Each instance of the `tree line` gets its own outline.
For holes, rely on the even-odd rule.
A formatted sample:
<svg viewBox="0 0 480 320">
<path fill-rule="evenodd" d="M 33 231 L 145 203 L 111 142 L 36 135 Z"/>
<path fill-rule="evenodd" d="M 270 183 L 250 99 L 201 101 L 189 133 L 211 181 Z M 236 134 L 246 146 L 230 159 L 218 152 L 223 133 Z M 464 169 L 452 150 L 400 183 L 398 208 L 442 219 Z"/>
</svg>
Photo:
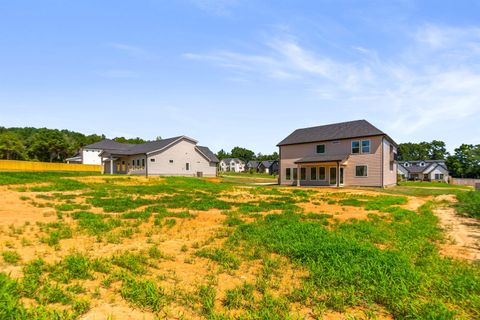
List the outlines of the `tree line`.
<svg viewBox="0 0 480 320">
<path fill-rule="evenodd" d="M 80 148 L 86 145 L 94 143 L 105 139 L 105 135 L 96 135 L 98 134 L 87 135 L 77 132 L 66 130 L 27 127 L 19 128 L 10 128 L 0 127 L 0 159 L 15 160 L 24 160 L 48 162 L 64 162 L 66 158 L 76 155 Z M 122 137 L 118 137 L 113 140 L 126 143 L 142 143 L 146 141 L 140 138 L 128 139 Z"/>
<path fill-rule="evenodd" d="M 399 144 L 398 151 L 398 159 L 402 161 L 421 160 L 445 160 L 451 176 L 455 177 L 472 178 L 480 178 L 480 144 L 475 145 L 471 144 L 463 144 L 456 148 L 451 155 L 446 149 L 444 141 L 434 140 L 431 142 L 409 143 Z"/>
<path fill-rule="evenodd" d="M 273 160 L 278 160 L 279 156 L 277 152 L 275 152 L 272 154 L 263 155 L 262 153 L 255 154 L 255 152 L 251 150 L 237 146 L 233 148 L 230 152 L 227 152 L 222 149 L 216 154 L 220 161 L 221 160 L 227 158 L 238 158 L 244 161 L 245 163 L 252 160 L 260 161 Z"/>
<path fill-rule="evenodd" d="M 20 128 L 10 128 L 0 127 L 0 159 L 19 160 L 28 160 L 48 162 L 63 162 L 67 158 L 76 155 L 79 149 L 86 145 L 105 139 L 105 135 L 92 134 L 88 135 L 68 130 L 26 127 Z M 398 159 L 402 161 L 417 160 L 445 160 L 451 175 L 455 177 L 480 178 L 480 144 L 461 144 L 451 155 L 446 149 L 445 142 L 438 140 L 434 140 L 430 142 L 410 143 L 400 143 L 398 150 Z M 242 147 L 235 147 L 229 153 L 221 149 L 217 154 L 218 159 L 231 158 L 239 158 L 246 162 L 253 160 L 261 161 L 279 159 L 278 153 L 264 155 Z M 116 136 L 115 141 L 126 143 L 143 143 L 147 141 L 139 137 L 131 139 Z M 157 136 L 157 140 L 162 138 Z"/>
</svg>

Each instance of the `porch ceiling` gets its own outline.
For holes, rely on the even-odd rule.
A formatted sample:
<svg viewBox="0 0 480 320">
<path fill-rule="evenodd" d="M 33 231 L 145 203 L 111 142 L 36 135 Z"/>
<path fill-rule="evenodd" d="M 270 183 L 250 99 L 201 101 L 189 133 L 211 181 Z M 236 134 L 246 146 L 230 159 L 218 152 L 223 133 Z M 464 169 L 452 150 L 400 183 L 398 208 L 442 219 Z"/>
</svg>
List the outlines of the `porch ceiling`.
<svg viewBox="0 0 480 320">
<path fill-rule="evenodd" d="M 321 155 L 306 157 L 301 159 L 294 162 L 296 164 L 302 164 L 317 163 L 334 162 L 338 162 L 343 163 L 347 161 L 349 156 L 348 154 L 343 154 L 345 155 Z"/>
</svg>

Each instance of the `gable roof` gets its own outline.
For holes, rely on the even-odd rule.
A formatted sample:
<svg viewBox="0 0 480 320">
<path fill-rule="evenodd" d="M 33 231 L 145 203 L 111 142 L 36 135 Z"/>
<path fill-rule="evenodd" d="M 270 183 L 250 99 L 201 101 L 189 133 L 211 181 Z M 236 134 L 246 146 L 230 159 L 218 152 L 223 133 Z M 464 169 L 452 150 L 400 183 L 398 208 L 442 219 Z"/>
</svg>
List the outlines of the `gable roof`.
<svg viewBox="0 0 480 320">
<path fill-rule="evenodd" d="M 243 163 L 243 161 L 241 159 L 237 158 L 225 158 L 220 161 L 221 162 L 230 162 L 232 161 L 239 164 Z"/>
<path fill-rule="evenodd" d="M 147 142 L 142 144 L 125 144 L 121 143 L 121 147 L 114 144 L 103 144 L 109 146 L 109 148 L 104 148 L 101 154 L 105 153 L 113 155 L 126 155 L 147 154 L 155 152 L 160 151 L 181 140 L 184 139 L 188 140 L 196 144 L 197 141 L 188 137 L 184 136 L 177 136 L 179 137 L 174 137 L 160 140 Z"/>
<path fill-rule="evenodd" d="M 337 123 L 319 126 L 300 129 L 296 130 L 279 143 L 276 145 L 279 146 L 297 144 L 321 141 L 337 140 L 360 137 L 374 136 L 383 135 L 388 137 L 390 141 L 396 145 L 396 143 L 383 132 L 365 120 L 356 120 L 347 122 Z"/>
<path fill-rule="evenodd" d="M 86 149 L 97 149 L 106 150 L 104 149 L 113 150 L 117 150 L 115 149 L 122 150 L 126 150 L 131 147 L 135 144 L 131 144 L 118 142 L 114 140 L 109 139 L 105 139 L 98 142 L 84 146 L 83 148 Z"/>
<path fill-rule="evenodd" d="M 258 164 L 260 165 L 260 163 L 263 167 L 268 168 L 275 164 L 275 163 L 279 161 L 275 160 L 264 160 L 266 161 L 262 161 Z"/>
<path fill-rule="evenodd" d="M 207 147 L 203 146 L 197 146 L 196 148 L 205 156 L 212 162 L 217 163 L 219 162 L 219 160 L 215 154 Z"/>
<path fill-rule="evenodd" d="M 445 160 L 416 160 L 412 161 L 399 161 L 398 164 L 409 173 L 426 173 L 430 172 L 435 169 L 435 168 L 440 167 L 447 171 L 448 173 L 448 169 L 445 164 Z M 423 166 L 418 165 L 423 162 L 427 165 Z M 409 166 L 405 166 L 405 163 L 409 163 Z"/>
</svg>

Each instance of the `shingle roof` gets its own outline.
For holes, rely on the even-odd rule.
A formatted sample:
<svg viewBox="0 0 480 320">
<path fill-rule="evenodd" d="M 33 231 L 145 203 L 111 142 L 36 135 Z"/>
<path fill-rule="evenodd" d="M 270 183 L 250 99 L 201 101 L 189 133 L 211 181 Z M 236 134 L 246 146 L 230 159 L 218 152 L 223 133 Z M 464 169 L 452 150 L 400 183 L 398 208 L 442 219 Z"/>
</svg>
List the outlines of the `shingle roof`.
<svg viewBox="0 0 480 320">
<path fill-rule="evenodd" d="M 257 168 L 259 164 L 259 161 L 251 160 L 247 162 L 246 166 L 249 168 Z"/>
<path fill-rule="evenodd" d="M 347 160 L 349 156 L 349 154 L 344 154 L 342 155 L 320 155 L 308 157 L 303 158 L 294 162 L 295 164 L 308 163 L 313 163 L 330 162 L 334 162 L 338 161 L 343 162 Z"/>
<path fill-rule="evenodd" d="M 107 149 L 112 150 L 126 150 L 134 146 L 134 144 L 122 143 L 112 140 L 108 139 L 104 139 L 104 140 L 88 145 L 84 146 L 84 148 L 89 149 L 99 149 L 103 150 Z"/>
<path fill-rule="evenodd" d="M 299 129 L 296 130 L 277 145 L 278 146 L 303 143 L 332 140 L 381 135 L 387 135 L 366 120 L 358 120 L 354 121 L 331 124 L 314 127 Z"/>
<path fill-rule="evenodd" d="M 203 146 L 197 146 L 197 149 L 199 149 L 201 153 L 202 153 L 212 162 L 218 163 L 219 161 L 219 160 L 215 154 L 207 147 Z"/>
</svg>

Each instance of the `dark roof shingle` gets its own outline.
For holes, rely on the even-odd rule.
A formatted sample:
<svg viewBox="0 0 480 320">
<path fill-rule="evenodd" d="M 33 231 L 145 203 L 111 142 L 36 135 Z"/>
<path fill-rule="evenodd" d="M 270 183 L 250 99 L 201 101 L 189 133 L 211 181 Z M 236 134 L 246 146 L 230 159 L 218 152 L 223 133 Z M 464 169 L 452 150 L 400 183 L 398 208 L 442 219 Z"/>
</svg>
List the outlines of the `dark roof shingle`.
<svg viewBox="0 0 480 320">
<path fill-rule="evenodd" d="M 277 146 L 323 141 L 361 137 L 380 135 L 387 135 L 366 120 L 355 120 L 357 121 L 352 121 L 332 124 L 300 129 L 295 130 L 295 131 L 279 143 Z"/>
<path fill-rule="evenodd" d="M 218 163 L 219 161 L 219 160 L 215 154 L 207 147 L 203 146 L 197 146 L 197 149 L 199 149 L 201 153 L 205 155 L 211 162 Z"/>
</svg>

